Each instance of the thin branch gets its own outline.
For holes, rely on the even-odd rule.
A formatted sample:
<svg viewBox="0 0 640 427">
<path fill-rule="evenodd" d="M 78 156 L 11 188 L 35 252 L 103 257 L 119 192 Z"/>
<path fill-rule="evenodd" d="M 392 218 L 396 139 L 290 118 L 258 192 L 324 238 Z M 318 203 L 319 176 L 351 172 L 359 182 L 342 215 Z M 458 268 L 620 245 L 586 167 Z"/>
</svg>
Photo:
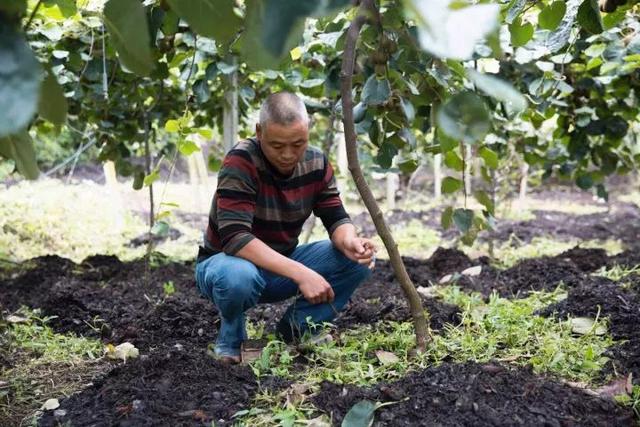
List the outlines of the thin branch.
<svg viewBox="0 0 640 427">
<path fill-rule="evenodd" d="M 43 1 L 44 0 L 39 0 L 38 2 L 31 13 L 29 18 L 23 28 L 23 31 L 26 32 L 28 28 L 31 24 L 33 20 Z"/>
<path fill-rule="evenodd" d="M 387 249 L 395 275 L 403 290 L 413 318 L 416 335 L 416 344 L 418 351 L 424 351 L 427 341 L 430 337 L 427 319 L 428 315 L 423 308 L 420 297 L 407 272 L 394 239 L 371 190 L 366 182 L 359 162 L 357 148 L 357 136 L 355 130 L 353 111 L 352 86 L 357 41 L 362 27 L 367 20 L 363 12 L 377 9 L 373 0 L 363 0 L 360 7 L 360 13 L 354 18 L 347 32 L 340 76 L 341 82 L 341 99 L 343 110 L 343 121 L 346 146 L 349 169 L 364 203 L 371 216 L 377 231 Z"/>
</svg>

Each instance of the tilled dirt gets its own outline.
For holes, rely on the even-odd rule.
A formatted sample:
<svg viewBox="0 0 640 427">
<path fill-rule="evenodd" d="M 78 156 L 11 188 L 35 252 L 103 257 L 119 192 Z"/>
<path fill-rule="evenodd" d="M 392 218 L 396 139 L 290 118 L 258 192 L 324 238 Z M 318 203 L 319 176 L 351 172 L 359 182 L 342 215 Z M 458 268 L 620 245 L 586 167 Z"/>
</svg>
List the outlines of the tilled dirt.
<svg viewBox="0 0 640 427">
<path fill-rule="evenodd" d="M 339 425 L 349 409 L 358 402 L 364 399 L 381 402 L 395 402 L 376 410 L 374 425 L 395 426 L 600 426 L 635 426 L 632 411 L 620 407 L 611 400 L 601 398 L 546 377 L 537 375 L 524 368 L 511 368 L 496 364 L 446 364 L 412 373 L 397 382 L 366 388 L 339 385 L 326 382 L 322 384 L 321 390 L 313 399 L 313 403 L 320 409 L 330 415 L 334 425 Z"/>
<path fill-rule="evenodd" d="M 603 374 L 613 373 L 616 377 L 633 374 L 634 382 L 640 384 L 640 292 L 602 277 L 589 277 L 576 287 L 569 289 L 567 299 L 550 306 L 541 312 L 542 315 L 554 315 L 564 318 L 568 316 L 596 318 L 597 316 L 609 318 L 609 328 L 613 338 L 621 342 L 607 350 L 607 354 L 611 359 L 604 371 Z"/>
<path fill-rule="evenodd" d="M 204 355 L 204 350 L 195 351 L 173 346 L 160 349 L 116 367 L 104 377 L 99 379 L 90 387 L 62 402 L 61 408 L 63 415 L 49 411 L 39 421 L 39 426 L 55 426 L 68 422 L 72 425 L 119 426 L 141 426 L 212 425 L 230 425 L 235 413 L 248 407 L 260 387 L 250 368 L 246 366 L 226 366 Z M 265 386 L 279 387 L 275 384 L 261 384 Z"/>
<path fill-rule="evenodd" d="M 498 221 L 496 230 L 489 232 L 480 232 L 479 240 L 491 240 L 500 242 L 515 241 L 525 245 L 535 238 L 543 236 L 561 241 L 570 239 L 593 240 L 618 239 L 628 245 L 637 245 L 637 238 L 640 234 L 640 209 L 636 204 L 616 202 L 612 204 L 612 210 L 584 215 L 577 215 L 558 211 L 540 210 L 534 210 L 535 219 L 523 221 L 503 220 Z M 440 223 L 442 209 L 438 208 L 425 211 L 408 211 L 394 210 L 387 213 L 386 218 L 388 223 L 396 225 L 407 224 L 411 221 L 419 221 L 426 227 L 440 231 L 443 238 L 448 239 L 454 239 L 458 237 L 458 233 L 453 227 L 448 230 L 442 230 Z M 354 222 L 364 235 L 372 236 L 377 233 L 368 213 L 363 213 L 353 217 Z"/>
<path fill-rule="evenodd" d="M 248 368 L 222 368 L 204 354 L 207 344 L 215 340 L 218 318 L 214 305 L 199 295 L 194 282 L 192 264 L 169 263 L 150 268 L 142 261 L 123 263 L 111 256 L 94 256 L 77 265 L 62 258 L 49 256 L 31 260 L 26 267 L 5 277 L 0 288 L 0 304 L 5 312 L 13 312 L 22 305 L 42 309 L 45 316 L 57 316 L 49 322 L 56 331 L 99 337 L 106 343 L 132 342 L 141 352 L 141 357 L 116 367 L 92 386 L 61 402 L 66 415 L 53 420 L 51 413 L 41 420 L 44 426 L 68 420 L 74 425 L 185 425 L 216 422 L 224 425 L 237 410 L 245 408 L 260 387 Z M 487 378 L 486 370 L 498 369 L 468 365 L 449 365 L 410 375 L 392 387 L 360 391 L 371 398 L 393 400 L 410 397 L 409 401 L 381 409 L 378 418 L 388 425 L 470 425 L 468 420 L 480 420 L 475 425 L 509 424 L 590 425 L 583 414 L 594 413 L 593 425 L 624 425 L 626 412 L 602 400 L 584 397 L 575 390 L 524 371 L 511 371 L 503 367 Z M 438 282 L 443 275 L 453 274 L 461 287 L 489 295 L 494 291 L 509 297 L 521 297 L 532 290 L 553 289 L 562 281 L 570 290 L 567 300 L 547 310 L 544 314 L 595 316 L 596 307 L 601 306 L 601 316 L 610 316 L 613 337 L 623 341 L 609 350 L 612 361 L 605 373 L 625 375 L 630 372 L 640 379 L 640 337 L 635 331 L 640 320 L 637 275 L 629 276 L 626 286 L 588 275 L 600 267 L 620 263 L 633 267 L 639 256 L 633 249 L 612 258 L 598 250 L 575 248 L 558 256 L 526 260 L 503 272 L 493 268 L 486 259 L 472 260 L 458 250 L 439 248 L 429 260 L 404 259 L 408 272 L 416 285 L 425 287 Z M 409 320 L 410 314 L 388 261 L 379 261 L 372 277 L 357 290 L 348 306 L 335 322 L 340 329 L 360 323 L 370 324 L 380 320 Z M 424 296 L 423 301 L 431 314 L 431 328 L 438 329 L 447 323 L 456 324 L 460 321 L 458 308 Z M 270 331 L 288 303 L 255 306 L 248 314 L 250 321 L 264 321 Z M 320 408 L 335 412 L 336 421 L 342 416 L 352 400 L 346 398 L 329 402 L 318 401 Z M 458 275 L 464 268 L 482 266 L 481 275 L 473 277 Z M 171 281 L 176 293 L 166 295 L 162 285 Z M 425 396 L 429 408 L 414 396 Z M 513 418 L 504 418 L 512 405 Z"/>
</svg>

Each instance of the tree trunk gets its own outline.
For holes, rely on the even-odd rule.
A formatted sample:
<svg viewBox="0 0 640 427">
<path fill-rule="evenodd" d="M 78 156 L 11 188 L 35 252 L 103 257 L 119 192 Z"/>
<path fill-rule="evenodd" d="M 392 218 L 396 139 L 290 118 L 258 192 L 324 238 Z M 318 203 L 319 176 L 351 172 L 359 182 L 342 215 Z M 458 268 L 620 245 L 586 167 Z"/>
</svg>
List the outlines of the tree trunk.
<svg viewBox="0 0 640 427">
<path fill-rule="evenodd" d="M 521 176 L 519 194 L 519 202 L 522 203 L 526 201 L 527 190 L 528 184 L 528 178 L 529 164 L 522 160 L 521 169 Z"/>
<path fill-rule="evenodd" d="M 440 199 L 442 195 L 441 191 L 442 181 L 442 154 L 439 153 L 434 155 L 433 160 L 434 185 L 434 197 L 436 200 Z"/>
<path fill-rule="evenodd" d="M 466 195 L 469 195 L 473 193 L 473 189 L 472 186 L 473 182 L 472 177 L 473 163 L 472 146 L 463 144 L 464 151 L 463 156 L 464 154 L 464 165 L 465 183 L 464 181 Z"/>
<path fill-rule="evenodd" d="M 124 207 L 116 175 L 115 163 L 112 161 L 106 161 L 103 165 L 103 170 L 105 178 L 105 184 L 110 195 L 110 204 L 117 206 L 113 220 L 117 231 L 121 231 L 124 227 Z"/>
<path fill-rule="evenodd" d="M 231 73 L 227 78 L 227 86 L 225 94 L 225 101 L 223 115 L 223 139 L 225 152 L 228 152 L 235 144 L 238 137 L 238 95 L 237 70 Z M 234 56 L 232 63 L 234 66 L 237 62 L 237 60 Z"/>
<path fill-rule="evenodd" d="M 357 188 L 365 205 L 371 216 L 377 231 L 387 249 L 396 279 L 400 283 L 408 302 L 415 326 L 417 351 L 424 351 L 427 341 L 431 338 L 427 320 L 428 316 L 422 305 L 420 297 L 407 272 L 401 257 L 396 243 L 387 225 L 383 215 L 365 179 L 360 166 L 358 157 L 353 112 L 352 83 L 355 58 L 356 43 L 368 9 L 378 12 L 373 0 L 364 0 L 361 5 L 362 11 L 353 20 L 348 30 L 343 57 L 341 72 L 341 99 L 343 110 L 343 119 L 346 145 L 349 168 Z"/>
<path fill-rule="evenodd" d="M 386 176 L 386 198 L 387 210 L 390 211 L 396 208 L 396 193 L 398 189 L 399 185 L 399 178 L 398 174 L 393 173 L 389 172 Z"/>
</svg>

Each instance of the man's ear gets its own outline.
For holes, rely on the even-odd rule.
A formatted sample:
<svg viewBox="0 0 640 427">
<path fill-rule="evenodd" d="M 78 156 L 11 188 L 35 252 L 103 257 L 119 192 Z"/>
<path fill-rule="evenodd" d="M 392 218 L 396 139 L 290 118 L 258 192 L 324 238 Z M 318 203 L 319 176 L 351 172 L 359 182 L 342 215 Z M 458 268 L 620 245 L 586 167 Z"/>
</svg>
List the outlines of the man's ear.
<svg viewBox="0 0 640 427">
<path fill-rule="evenodd" d="M 256 136 L 258 140 L 261 140 L 262 129 L 260 123 L 256 123 L 255 129 L 256 133 Z"/>
</svg>

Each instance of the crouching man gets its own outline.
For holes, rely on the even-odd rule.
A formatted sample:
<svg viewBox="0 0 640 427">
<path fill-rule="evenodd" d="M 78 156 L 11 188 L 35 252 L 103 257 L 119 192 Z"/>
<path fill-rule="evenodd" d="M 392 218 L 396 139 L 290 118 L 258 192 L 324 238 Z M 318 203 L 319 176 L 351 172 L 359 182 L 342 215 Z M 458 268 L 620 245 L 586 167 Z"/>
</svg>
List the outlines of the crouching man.
<svg viewBox="0 0 640 427">
<path fill-rule="evenodd" d="M 270 95 L 261 106 L 259 123 L 256 127 L 256 137 L 237 143 L 226 156 L 219 174 L 217 189 L 213 198 L 204 243 L 200 248 L 196 268 L 196 283 L 201 293 L 214 302 L 220 314 L 221 324 L 215 348 L 215 356 L 226 363 L 240 363 L 242 342 L 247 339 L 244 312 L 259 303 L 271 303 L 297 297 L 277 325 L 276 331 L 285 342 L 294 341 L 307 332 L 314 335 L 313 325 L 332 320 L 345 305 L 356 288 L 369 276 L 375 260 L 375 247 L 369 239 L 358 237 L 339 196 L 333 170 L 325 154 L 308 145 L 309 119 L 303 101 L 292 93 L 282 92 Z M 312 213 L 321 219 L 331 239 L 298 246 L 298 239 L 305 221 Z"/>
</svg>

